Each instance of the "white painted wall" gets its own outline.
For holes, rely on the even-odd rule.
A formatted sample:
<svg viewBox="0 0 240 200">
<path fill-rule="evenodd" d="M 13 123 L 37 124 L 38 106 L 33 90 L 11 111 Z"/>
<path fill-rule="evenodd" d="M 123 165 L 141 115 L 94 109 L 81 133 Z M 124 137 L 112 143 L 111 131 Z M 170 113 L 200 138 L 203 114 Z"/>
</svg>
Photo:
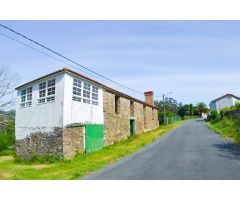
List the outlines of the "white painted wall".
<svg viewBox="0 0 240 200">
<path fill-rule="evenodd" d="M 64 126 L 75 123 L 90 124 L 103 124 L 104 122 L 103 109 L 103 89 L 99 87 L 98 93 L 99 103 L 98 105 L 89 104 L 81 102 L 73 101 L 72 99 L 73 93 L 73 82 L 74 78 L 80 79 L 81 81 L 90 83 L 91 85 L 95 85 L 91 83 L 91 82 L 83 80 L 84 79 L 78 77 L 71 74 L 66 73 L 64 77 L 65 81 L 64 92 L 64 97 L 63 120 L 63 124 Z"/>
<path fill-rule="evenodd" d="M 16 112 L 16 123 L 15 127 L 16 131 L 16 139 L 22 139 L 34 131 L 53 132 L 54 127 L 63 127 L 63 113 L 64 81 L 64 74 L 62 73 L 42 80 L 35 83 L 27 86 L 17 91 Z M 39 97 L 39 83 L 46 81 L 53 78 L 57 79 L 56 81 L 55 101 L 50 103 L 42 104 L 37 104 Z M 33 86 L 32 101 L 32 107 L 20 108 L 21 98 L 21 90 L 27 88 Z"/>
<path fill-rule="evenodd" d="M 240 102 L 239 100 L 229 95 L 230 96 L 227 96 L 215 102 L 216 110 L 219 112 L 224 108 L 230 107 L 235 105 L 236 102 Z"/>
<path fill-rule="evenodd" d="M 34 132 L 46 132 L 50 133 L 53 132 L 55 127 L 59 127 L 62 128 L 67 125 L 75 123 L 90 124 L 104 124 L 103 107 L 103 91 L 100 87 L 98 91 L 99 104 L 97 105 L 89 104 L 72 100 L 73 93 L 73 81 L 75 77 L 83 81 L 85 81 L 76 76 L 66 73 L 62 73 L 60 74 L 46 78 L 20 89 L 17 94 L 16 117 L 16 123 L 15 127 L 16 131 L 16 140 L 22 139 Z M 56 81 L 55 101 L 50 103 L 40 104 L 37 103 L 39 98 L 39 83 L 46 81 L 53 78 L 57 79 Z M 21 100 L 21 90 L 27 88 L 33 86 L 32 107 L 20 108 Z M 91 84 L 88 80 L 87 82 Z"/>
</svg>

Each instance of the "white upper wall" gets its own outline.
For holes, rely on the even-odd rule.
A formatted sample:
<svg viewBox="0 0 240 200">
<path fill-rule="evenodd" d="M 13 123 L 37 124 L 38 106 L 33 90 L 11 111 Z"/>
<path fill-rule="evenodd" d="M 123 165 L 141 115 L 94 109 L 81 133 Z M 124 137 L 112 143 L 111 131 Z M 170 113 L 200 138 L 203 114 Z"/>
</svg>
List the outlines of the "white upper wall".
<svg viewBox="0 0 240 200">
<path fill-rule="evenodd" d="M 76 123 L 89 124 L 104 124 L 103 107 L 103 89 L 97 86 L 98 90 L 98 96 L 97 105 L 92 104 L 92 86 L 96 86 L 96 85 L 77 76 L 67 73 L 60 73 L 62 74 L 57 74 L 38 81 L 23 87 L 18 90 L 17 98 L 16 113 L 16 139 L 22 139 L 34 132 L 53 132 L 55 127 L 62 128 L 65 126 Z M 41 104 L 38 103 L 39 98 L 39 84 L 46 81 L 53 79 L 54 77 L 56 81 L 55 86 L 55 99 L 53 102 L 49 102 Z M 32 96 L 32 105 L 28 107 L 21 107 L 21 91 L 30 87 L 33 87 Z M 73 100 L 73 84 L 74 78 L 79 79 L 82 83 L 82 88 L 80 99 L 81 97 L 81 102 Z M 83 82 L 90 83 L 90 89 L 91 87 L 90 96 L 90 103 L 83 102 Z"/>
<path fill-rule="evenodd" d="M 17 91 L 16 112 L 16 139 L 22 139 L 31 133 L 35 128 L 35 131 L 39 131 L 52 132 L 54 129 L 54 127 L 63 127 L 63 110 L 64 88 L 64 75 L 65 74 L 61 73 L 36 82 L 32 84 L 30 84 L 25 87 L 21 88 Z M 53 102 L 38 104 L 39 94 L 39 84 L 46 81 L 55 78 L 56 83 L 55 84 L 55 99 Z M 32 96 L 32 105 L 28 107 L 21 108 L 20 103 L 21 105 L 21 90 L 31 87 L 33 87 Z"/>
<path fill-rule="evenodd" d="M 90 83 L 91 87 L 91 92 L 92 90 L 92 85 L 96 86 L 96 85 L 92 83 L 77 76 L 67 73 L 65 73 L 64 78 L 65 83 L 64 88 L 64 98 L 63 119 L 63 125 L 65 126 L 76 123 L 89 124 L 103 124 L 104 122 L 103 109 L 103 90 L 102 88 L 97 86 L 98 88 L 98 105 L 93 105 L 92 102 L 92 91 L 90 94 L 90 103 L 84 103 L 83 100 L 83 83 L 85 82 Z M 76 79 L 80 80 L 82 84 L 81 85 L 82 89 L 81 90 L 81 102 L 77 101 L 73 101 L 73 83 L 74 79 Z"/>
</svg>

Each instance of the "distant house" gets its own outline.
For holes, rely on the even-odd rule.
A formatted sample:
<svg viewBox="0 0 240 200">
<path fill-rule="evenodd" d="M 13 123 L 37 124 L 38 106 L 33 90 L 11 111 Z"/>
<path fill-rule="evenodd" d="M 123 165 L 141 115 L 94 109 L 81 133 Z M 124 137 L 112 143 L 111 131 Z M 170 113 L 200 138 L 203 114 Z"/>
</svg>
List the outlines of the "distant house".
<svg viewBox="0 0 240 200">
<path fill-rule="evenodd" d="M 225 95 L 220 97 L 216 99 L 211 101 L 209 107 L 210 105 L 210 110 L 212 111 L 217 110 L 219 113 L 223 108 L 227 108 L 235 105 L 237 103 L 235 102 L 240 102 L 240 97 L 238 97 L 232 94 L 227 94 Z"/>
<path fill-rule="evenodd" d="M 16 119 L 16 151 L 18 155 L 24 158 L 29 158 L 33 153 L 43 155 L 49 154 L 52 155 L 60 155 L 68 158 L 73 156 L 78 152 L 91 152 L 100 149 L 104 146 L 109 145 L 133 135 L 157 128 L 159 126 L 158 115 L 158 109 L 154 106 L 153 91 L 145 92 L 145 101 L 139 100 L 111 88 L 85 76 L 66 68 L 60 70 L 34 80 L 16 88 L 17 92 Z"/>
</svg>

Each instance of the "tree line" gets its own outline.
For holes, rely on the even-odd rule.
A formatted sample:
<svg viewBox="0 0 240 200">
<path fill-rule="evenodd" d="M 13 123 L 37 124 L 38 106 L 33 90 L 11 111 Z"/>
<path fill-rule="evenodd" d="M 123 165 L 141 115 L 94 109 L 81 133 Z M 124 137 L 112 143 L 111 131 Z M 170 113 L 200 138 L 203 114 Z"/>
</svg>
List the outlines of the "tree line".
<svg viewBox="0 0 240 200">
<path fill-rule="evenodd" d="M 172 118 L 171 117 L 179 116 L 183 119 L 188 117 L 192 117 L 196 116 L 197 117 L 201 116 L 202 113 L 208 113 L 209 111 L 209 110 L 205 103 L 201 102 L 196 104 L 197 105 L 191 104 L 184 104 L 183 106 L 183 103 L 176 100 L 175 99 L 166 97 L 165 100 L 166 101 L 161 100 L 155 101 L 155 106 L 158 107 L 159 113 L 159 120 L 160 124 L 163 124 L 164 120 L 164 105 L 165 103 L 165 107 L 166 117 Z"/>
</svg>

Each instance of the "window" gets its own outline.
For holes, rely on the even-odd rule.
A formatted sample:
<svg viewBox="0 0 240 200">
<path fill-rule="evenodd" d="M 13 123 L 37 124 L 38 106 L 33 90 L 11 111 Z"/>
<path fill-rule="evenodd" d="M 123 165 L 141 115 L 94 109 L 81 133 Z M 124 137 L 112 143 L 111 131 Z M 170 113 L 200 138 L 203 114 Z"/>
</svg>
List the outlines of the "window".
<svg viewBox="0 0 240 200">
<path fill-rule="evenodd" d="M 51 79 L 53 80 L 49 80 L 48 83 L 48 87 L 47 92 L 48 90 L 48 96 L 55 95 L 55 79 Z"/>
<path fill-rule="evenodd" d="M 55 101 L 55 87 L 56 83 L 55 79 L 51 79 L 51 80 L 46 81 L 48 82 L 43 82 L 39 84 L 39 95 L 38 104 L 48 103 L 51 102 Z"/>
<path fill-rule="evenodd" d="M 86 98 L 90 99 L 90 92 L 85 90 L 83 90 L 83 97 Z"/>
<path fill-rule="evenodd" d="M 47 97 L 47 102 L 51 102 L 55 101 L 55 96 L 51 96 L 53 97 Z"/>
<path fill-rule="evenodd" d="M 39 86 L 39 97 L 42 98 L 46 96 L 46 82 L 42 83 L 40 83 Z"/>
<path fill-rule="evenodd" d="M 74 79 L 73 84 L 73 95 L 72 100 L 75 101 L 81 102 L 82 100 L 81 101 L 82 89 L 82 82 L 78 79 Z"/>
<path fill-rule="evenodd" d="M 154 120 L 154 109 L 152 107 L 152 120 Z"/>
<path fill-rule="evenodd" d="M 73 94 L 79 96 L 81 96 L 81 88 L 73 87 Z"/>
<path fill-rule="evenodd" d="M 87 103 L 90 104 L 91 103 L 90 98 L 91 85 L 88 83 L 84 82 L 83 89 L 83 103 Z"/>
<path fill-rule="evenodd" d="M 93 93 L 97 93 L 98 95 L 98 87 L 94 86 L 92 86 L 92 91 Z"/>
<path fill-rule="evenodd" d="M 91 103 L 89 99 L 83 99 L 83 103 L 87 103 L 90 104 Z"/>
<path fill-rule="evenodd" d="M 120 108 L 119 110 L 120 104 L 120 97 L 115 95 L 115 113 L 118 114 L 119 114 Z"/>
<path fill-rule="evenodd" d="M 99 96 L 98 92 L 99 88 L 96 86 L 89 84 L 91 83 L 84 82 L 78 79 L 74 79 L 73 82 L 73 95 L 72 100 L 74 101 L 81 102 L 89 104 L 98 105 L 98 100 Z"/>
<path fill-rule="evenodd" d="M 81 98 L 79 97 L 73 96 L 72 100 L 75 101 L 81 102 Z"/>
<path fill-rule="evenodd" d="M 90 91 L 91 87 L 92 86 L 88 83 L 84 82 L 84 90 Z"/>
<path fill-rule="evenodd" d="M 24 89 L 21 91 L 21 102 L 20 106 L 21 108 L 30 107 L 32 104 L 32 87 L 28 87 L 30 88 Z"/>
<path fill-rule="evenodd" d="M 132 101 L 130 101 L 130 115 L 133 116 L 134 116 L 134 102 Z"/>
<path fill-rule="evenodd" d="M 92 104 L 94 105 L 98 105 L 98 87 L 94 86 L 92 86 Z"/>
</svg>

